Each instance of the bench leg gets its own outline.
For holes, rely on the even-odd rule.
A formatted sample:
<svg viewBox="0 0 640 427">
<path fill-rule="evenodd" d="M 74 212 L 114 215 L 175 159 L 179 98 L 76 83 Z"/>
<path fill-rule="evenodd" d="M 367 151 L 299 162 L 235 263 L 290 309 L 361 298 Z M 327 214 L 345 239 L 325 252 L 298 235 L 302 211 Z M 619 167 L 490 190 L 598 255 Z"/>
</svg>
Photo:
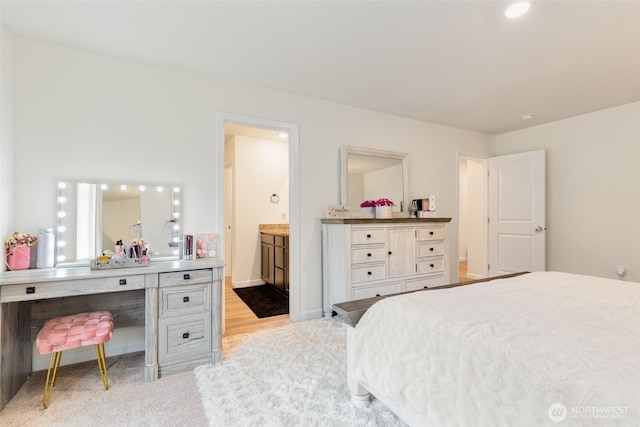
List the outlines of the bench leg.
<svg viewBox="0 0 640 427">
<path fill-rule="evenodd" d="M 50 358 L 49 363 L 46 380 L 44 388 L 43 399 L 43 406 L 45 409 L 48 408 L 52 391 L 55 384 L 55 382 L 62 355 L 62 352 L 56 352 L 50 354 Z"/>
<path fill-rule="evenodd" d="M 104 390 L 108 390 L 109 388 L 106 361 L 106 356 L 104 348 L 104 344 L 95 344 L 96 353 L 102 381 L 104 386 Z"/>
</svg>

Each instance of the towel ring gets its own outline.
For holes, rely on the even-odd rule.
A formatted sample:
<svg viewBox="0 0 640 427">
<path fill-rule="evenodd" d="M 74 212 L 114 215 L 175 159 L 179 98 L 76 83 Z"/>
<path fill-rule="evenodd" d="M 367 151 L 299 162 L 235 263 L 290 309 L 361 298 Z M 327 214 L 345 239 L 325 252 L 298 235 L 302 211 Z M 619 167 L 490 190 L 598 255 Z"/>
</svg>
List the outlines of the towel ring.
<svg viewBox="0 0 640 427">
<path fill-rule="evenodd" d="M 279 196 L 275 193 L 271 195 L 270 200 L 272 203 L 277 204 L 279 201 Z"/>
</svg>

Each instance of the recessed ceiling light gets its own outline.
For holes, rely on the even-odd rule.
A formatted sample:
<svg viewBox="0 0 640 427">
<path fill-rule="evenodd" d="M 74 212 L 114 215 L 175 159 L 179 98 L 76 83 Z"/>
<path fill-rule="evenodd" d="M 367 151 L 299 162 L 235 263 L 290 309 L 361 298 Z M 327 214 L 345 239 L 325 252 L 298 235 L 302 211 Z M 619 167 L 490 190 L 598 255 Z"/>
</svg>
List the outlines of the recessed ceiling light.
<svg viewBox="0 0 640 427">
<path fill-rule="evenodd" d="M 534 115 L 530 113 L 526 113 L 526 114 L 521 115 L 522 120 L 526 121 L 531 119 L 535 116 Z"/>
<path fill-rule="evenodd" d="M 507 8 L 504 13 L 506 17 L 511 18 L 515 18 L 520 16 L 524 14 L 529 10 L 531 6 L 530 2 L 526 1 L 521 1 L 523 2 L 518 2 L 510 4 Z"/>
</svg>

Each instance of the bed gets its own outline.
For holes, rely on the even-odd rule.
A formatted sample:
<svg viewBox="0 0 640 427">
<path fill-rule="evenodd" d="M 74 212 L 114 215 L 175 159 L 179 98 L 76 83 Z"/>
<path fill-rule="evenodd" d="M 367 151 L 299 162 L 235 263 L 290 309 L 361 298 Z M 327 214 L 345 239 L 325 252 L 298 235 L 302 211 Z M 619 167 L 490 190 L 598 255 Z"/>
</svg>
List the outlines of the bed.
<svg viewBox="0 0 640 427">
<path fill-rule="evenodd" d="M 347 379 L 354 403 L 366 407 L 372 394 L 411 426 L 495 426 L 592 425 L 640 425 L 640 283 L 630 282 L 557 272 L 542 272 L 525 274 L 443 289 L 432 289 L 393 296 L 337 304 L 332 307 L 347 324 Z"/>
</svg>

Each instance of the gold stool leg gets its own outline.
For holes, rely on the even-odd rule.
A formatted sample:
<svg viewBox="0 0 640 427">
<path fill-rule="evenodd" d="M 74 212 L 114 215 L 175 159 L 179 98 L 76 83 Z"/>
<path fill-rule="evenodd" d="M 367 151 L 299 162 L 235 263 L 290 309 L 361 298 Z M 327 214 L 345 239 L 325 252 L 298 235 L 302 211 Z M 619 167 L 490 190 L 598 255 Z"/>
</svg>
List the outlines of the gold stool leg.
<svg viewBox="0 0 640 427">
<path fill-rule="evenodd" d="M 56 352 L 50 354 L 50 358 L 49 363 L 46 380 L 44 388 L 43 399 L 43 406 L 45 409 L 48 408 L 53 387 L 54 387 L 57 374 L 61 359 L 62 352 Z"/>
<path fill-rule="evenodd" d="M 104 348 L 104 344 L 96 344 L 95 346 L 98 363 L 103 384 L 105 391 L 109 389 L 106 361 L 106 356 Z"/>
</svg>

